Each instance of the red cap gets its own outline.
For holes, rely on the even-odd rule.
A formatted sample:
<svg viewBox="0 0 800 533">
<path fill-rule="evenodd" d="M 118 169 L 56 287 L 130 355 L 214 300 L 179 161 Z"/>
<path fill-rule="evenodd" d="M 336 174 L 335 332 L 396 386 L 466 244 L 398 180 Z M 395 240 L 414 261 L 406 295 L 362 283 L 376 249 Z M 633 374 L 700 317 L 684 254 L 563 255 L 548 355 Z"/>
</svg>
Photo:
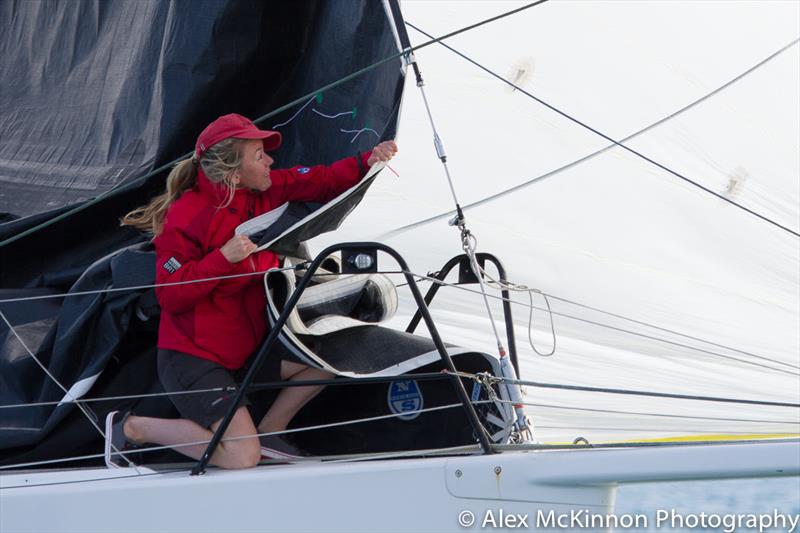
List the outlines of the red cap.
<svg viewBox="0 0 800 533">
<path fill-rule="evenodd" d="M 252 139 L 263 139 L 264 151 L 270 151 L 279 147 L 282 141 L 281 134 L 275 131 L 261 130 L 249 119 L 239 114 L 232 113 L 220 117 L 208 125 L 198 137 L 195 148 L 196 157 L 201 158 L 208 149 L 221 141 L 229 138 Z"/>
</svg>

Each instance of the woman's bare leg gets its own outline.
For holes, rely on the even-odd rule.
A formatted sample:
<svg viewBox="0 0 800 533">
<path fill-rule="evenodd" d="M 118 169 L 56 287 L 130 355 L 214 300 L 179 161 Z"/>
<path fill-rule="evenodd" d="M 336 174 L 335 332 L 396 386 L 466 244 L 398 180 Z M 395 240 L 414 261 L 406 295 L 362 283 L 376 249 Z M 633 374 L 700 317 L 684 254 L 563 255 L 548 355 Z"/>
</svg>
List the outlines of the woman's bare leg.
<svg viewBox="0 0 800 533">
<path fill-rule="evenodd" d="M 324 384 L 315 386 L 289 387 L 282 389 L 274 402 L 259 424 L 258 433 L 276 432 L 285 430 L 288 424 L 301 408 L 324 388 Z M 281 380 L 298 381 L 330 379 L 334 375 L 327 371 L 284 360 L 281 364 Z"/>
<path fill-rule="evenodd" d="M 123 429 L 127 438 L 133 442 L 150 443 L 173 447 L 177 451 L 194 459 L 199 459 L 207 448 L 207 443 L 184 446 L 178 446 L 190 442 L 209 441 L 223 420 L 219 420 L 211 425 L 211 431 L 192 421 L 185 419 L 167 419 L 135 416 L 131 414 L 126 421 Z M 260 459 L 260 443 L 255 436 L 256 430 L 247 408 L 243 406 L 238 408 L 222 440 L 212 456 L 210 463 L 219 467 L 231 469 L 253 467 Z M 251 434 L 253 438 L 242 438 L 234 440 L 224 440 L 234 437 L 243 437 Z"/>
</svg>

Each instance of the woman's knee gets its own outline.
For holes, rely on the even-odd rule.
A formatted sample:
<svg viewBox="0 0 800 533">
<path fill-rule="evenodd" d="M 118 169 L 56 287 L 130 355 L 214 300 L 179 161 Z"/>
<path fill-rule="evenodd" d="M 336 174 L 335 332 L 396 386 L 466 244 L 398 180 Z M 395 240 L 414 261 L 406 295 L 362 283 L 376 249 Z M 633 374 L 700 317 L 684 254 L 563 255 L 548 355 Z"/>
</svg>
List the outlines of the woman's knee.
<svg viewBox="0 0 800 533">
<path fill-rule="evenodd" d="M 215 455 L 219 454 L 217 461 L 219 465 L 224 468 L 236 469 L 249 468 L 257 465 L 261 457 L 260 441 L 256 438 L 248 438 L 237 441 L 222 443 Z"/>
<path fill-rule="evenodd" d="M 256 465 L 260 460 L 260 441 L 256 435 L 257 431 L 246 407 L 242 406 L 238 409 L 225 433 L 215 454 L 215 463 L 224 468 L 248 468 Z M 211 430 L 216 432 L 222 420 L 212 423 Z"/>
</svg>

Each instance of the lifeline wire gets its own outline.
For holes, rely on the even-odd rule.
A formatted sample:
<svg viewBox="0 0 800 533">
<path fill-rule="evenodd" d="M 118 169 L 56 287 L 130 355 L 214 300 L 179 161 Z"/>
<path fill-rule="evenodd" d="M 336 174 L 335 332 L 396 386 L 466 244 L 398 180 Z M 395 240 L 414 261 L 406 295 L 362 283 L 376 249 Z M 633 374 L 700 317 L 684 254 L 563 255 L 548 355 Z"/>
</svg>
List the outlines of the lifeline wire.
<svg viewBox="0 0 800 533">
<path fill-rule="evenodd" d="M 742 399 L 680 394 L 633 390 L 558 384 L 539 382 L 518 379 L 513 381 L 515 384 L 541 388 L 551 388 L 591 392 L 625 395 L 630 395 L 667 398 L 702 401 L 715 402 L 781 407 L 800 408 L 800 404 L 796 403 Z M 508 380 L 505 378 L 497 378 L 501 380 Z"/>
<path fill-rule="evenodd" d="M 381 415 L 352 420 L 285 430 L 276 432 L 257 433 L 258 436 L 279 435 L 342 426 L 403 416 L 403 412 L 395 414 Z M 105 454 L 93 454 L 81 456 L 39 461 L 35 462 L 0 466 L 0 470 L 6 470 L 25 467 L 37 466 L 89 459 L 101 458 Z M 601 427 L 593 428 L 582 426 L 537 426 L 541 428 L 572 429 L 608 429 L 622 431 L 664 431 L 664 428 L 619 428 Z M 203 441 L 189 442 L 171 446 L 156 446 L 141 448 L 134 451 L 141 453 L 165 450 L 208 443 L 210 441 L 204 440 Z M 422 413 L 461 407 L 460 403 L 421 409 L 416 412 Z M 715 420 L 729 420 L 706 417 L 693 417 L 674 415 L 661 415 L 649 413 L 628 413 L 639 415 L 662 416 L 673 416 L 683 418 L 699 418 Z M 474 404 L 503 403 L 514 403 L 509 400 L 483 400 L 472 402 Z M 457 376 L 475 379 L 480 375 L 461 372 L 455 372 Z M 230 441 L 251 438 L 250 434 L 244 436 L 223 438 L 224 441 Z M 750 402 L 746 400 L 714 399 L 716 401 Z M 600 411 L 602 410 L 562 407 L 568 409 L 592 411 Z M 504 379 L 491 376 L 493 381 L 500 381 Z M 534 406 L 539 404 L 526 403 L 525 405 Z M 752 432 L 738 432 L 744 434 L 755 434 Z M 686 429 L 680 432 L 691 432 Z M 701 397 L 689 399 L 701 399 Z M 736 432 L 726 431 L 732 434 Z M 634 391 L 624 391 L 630 393 Z"/>
<path fill-rule="evenodd" d="M 548 293 L 540 292 L 544 298 L 551 298 L 582 307 L 641 325 L 649 327 L 719 347 L 792 368 L 800 368 L 794 365 L 766 357 L 757 355 L 750 352 L 709 341 L 655 325 L 616 314 L 569 300 Z M 626 333 L 637 335 L 712 355 L 725 357 L 727 356 L 692 346 L 678 343 L 657 337 L 648 336 L 624 329 L 562 313 L 553 312 L 548 304 L 547 309 L 535 307 L 530 297 L 529 312 L 529 328 L 532 327 L 532 313 L 534 309 L 544 311 L 552 315 L 557 315 L 579 321 L 583 321 L 595 325 L 612 329 Z M 430 281 L 447 287 L 462 288 L 457 284 L 453 284 L 441 281 L 433 277 L 413 274 L 420 281 Z M 514 300 L 493 296 L 489 296 L 520 305 L 526 305 Z M 555 336 L 553 323 L 551 317 L 551 331 Z M 400 288 L 408 283 L 402 283 L 395 286 Z M 529 341 L 533 344 L 529 330 Z M 535 292 L 539 292 L 535 289 L 526 289 Z M 777 370 L 771 367 L 766 368 Z"/>
<path fill-rule="evenodd" d="M 737 348 L 718 343 L 660 326 L 607 311 L 548 293 L 542 292 L 541 293 L 548 305 L 546 309 L 534 306 L 531 297 L 529 319 L 529 328 L 532 320 L 532 313 L 534 309 L 588 323 L 622 332 L 628 333 L 690 349 L 715 356 L 728 357 L 718 353 L 652 336 L 645 335 L 599 322 L 592 321 L 574 316 L 551 311 L 547 297 L 557 300 L 637 324 L 728 350 L 736 352 L 755 358 L 771 362 L 794 369 L 800 370 L 800 366 L 756 354 Z M 449 286 L 461 289 L 459 285 L 437 280 L 431 277 L 414 274 L 421 280 L 426 280 L 437 283 L 443 286 Z M 514 300 L 499 298 L 519 305 L 526 306 Z M 524 289 L 539 293 L 537 289 L 525 289 Z M 554 336 L 553 324 L 551 320 L 551 330 Z M 733 359 L 737 361 L 743 361 L 734 357 Z M 402 286 L 407 285 L 404 283 L 396 286 Z"/>
<path fill-rule="evenodd" d="M 709 421 L 740 422 L 766 424 L 800 425 L 800 420 L 771 420 L 749 419 L 722 417 L 714 417 L 683 415 L 670 414 L 666 413 L 639 412 L 578 407 L 561 405 L 525 402 L 524 405 L 532 407 L 536 407 L 587 412 L 610 414 L 619 414 L 636 416 L 657 417 L 674 418 Z M 495 401 L 502 403 L 506 403 L 509 401 L 499 399 Z"/>
<path fill-rule="evenodd" d="M 750 352 L 710 341 L 673 330 L 644 322 L 639 320 L 620 315 L 571 300 L 546 293 L 541 293 L 545 296 L 567 303 L 580 307 L 604 314 L 620 319 L 629 321 L 633 323 L 646 326 L 669 333 L 729 350 L 733 351 L 759 359 L 766 360 L 787 367 L 800 370 L 800 366 L 758 355 Z"/>
<path fill-rule="evenodd" d="M 732 85 L 798 43 L 800 39 L 796 39 L 741 74 L 730 80 L 716 89 L 667 116 L 624 138 L 619 142 L 627 142 L 685 112 Z M 465 210 L 480 206 L 544 180 L 585 162 L 615 147 L 614 143 L 546 173 L 467 205 L 462 208 Z M 453 212 L 449 211 L 398 228 L 378 236 L 379 241 L 387 238 L 436 221 L 452 216 Z M 464 55 L 448 46 L 449 49 L 493 76 L 521 92 L 526 93 L 522 88 L 481 65 Z M 421 30 L 409 23 L 408 25 L 424 34 Z"/>
<path fill-rule="evenodd" d="M 0 311 L 0 316 L 10 330 L 28 354 L 53 382 L 65 393 L 65 397 L 70 398 L 78 407 L 88 420 L 91 425 L 96 429 L 105 441 L 106 436 L 103 430 L 97 424 L 92 416 L 82 404 L 54 377 L 30 349 L 24 341 L 15 330 L 2 311 Z M 128 459 L 113 443 L 109 443 L 115 452 L 128 462 L 129 465 L 135 468 L 135 464 Z"/>
<path fill-rule="evenodd" d="M 386 415 L 381 415 L 337 422 L 284 430 L 273 432 L 257 433 L 253 435 L 245 435 L 233 437 L 223 437 L 222 442 L 233 441 L 252 438 L 254 436 L 268 436 L 288 434 L 329 428 L 406 416 L 408 413 L 393 413 Z M 39 461 L 19 464 L 0 466 L 0 470 L 6 470 L 25 467 L 38 466 L 89 459 L 102 458 L 105 454 L 92 454 L 81 456 Z M 134 453 L 143 453 L 168 450 L 184 447 L 209 444 L 210 440 L 194 441 L 171 445 L 150 446 L 136 449 Z M 422 413 L 438 411 L 464 406 L 460 403 L 440 406 L 426 408 L 415 411 L 415 413 Z M 474 403 L 491 403 L 488 400 Z"/>
<path fill-rule="evenodd" d="M 470 379 L 483 379 L 493 383 L 510 382 L 518 385 L 545 388 L 607 393 L 614 394 L 648 396 L 713 402 L 734 403 L 780 407 L 790 407 L 800 409 L 800 403 L 777 402 L 757 400 L 691 395 L 622 389 L 560 384 L 554 383 L 537 382 L 528 380 L 515 379 L 483 373 L 475 374 L 462 371 L 453 372 L 445 369 L 442 373 Z"/>
<path fill-rule="evenodd" d="M 598 326 L 640 337 L 661 342 L 668 344 L 735 361 L 745 364 L 751 365 L 795 376 L 800 374 L 758 363 L 688 345 L 650 335 L 629 330 L 560 312 L 551 312 L 555 315 Z M 418 274 L 409 271 L 408 273 L 422 280 L 426 280 L 444 286 L 452 287 L 459 290 L 477 294 L 482 294 L 479 291 L 458 285 L 445 282 L 431 276 Z M 526 306 L 526 304 L 517 301 L 510 298 L 489 294 L 488 297 L 503 301 L 507 301 L 516 305 Z M 785 364 L 780 361 L 759 356 L 760 358 L 765 359 L 778 364 Z M 547 311 L 537 307 L 536 310 Z"/>
<path fill-rule="evenodd" d="M 74 399 L 67 401 L 50 401 L 19 404 L 0 405 L 0 409 L 11 408 L 23 408 L 56 405 L 63 403 L 74 403 L 85 404 L 94 402 L 161 397 L 196 394 L 211 392 L 219 392 L 225 390 L 235 390 L 235 387 L 217 387 L 188 391 L 179 391 L 103 397 Z M 780 424 L 800 424 L 800 421 L 749 419 L 680 415 L 660 413 L 637 412 L 577 407 L 553 404 L 523 403 L 527 406 L 605 413 L 660 417 L 679 418 L 718 421 L 727 421 Z M 311 380 L 295 383 L 296 386 L 315 385 L 328 382 L 331 380 Z M 476 380 L 484 376 L 480 374 L 459 373 L 459 377 Z M 494 376 L 485 376 L 490 382 L 481 384 L 489 388 Z M 261 390 L 260 383 L 255 383 L 250 386 L 255 390 Z M 503 400 L 493 399 L 499 402 L 509 402 Z M 347 383 L 337 383 L 343 385 Z"/>
<path fill-rule="evenodd" d="M 183 285 L 228 279 L 261 275 L 265 274 L 271 271 L 282 271 L 300 269 L 308 263 L 300 263 L 289 267 L 284 267 L 271 269 L 264 271 L 260 271 L 238 274 L 196 279 L 177 282 L 172 282 L 133 286 L 122 287 L 63 293 L 14 298 L 0 299 L 0 303 L 7 303 L 46 299 L 71 297 L 105 293 L 132 291 L 162 287 Z"/>
<path fill-rule="evenodd" d="M 799 238 L 800 233 L 778 223 L 765 216 L 734 201 L 700 184 L 639 152 L 623 144 L 628 139 L 616 140 L 574 117 L 539 98 L 480 64 L 446 44 L 440 42 L 441 45 L 488 73 L 513 87 L 542 105 L 614 144 L 612 146 L 617 146 L 637 156 L 646 161 L 718 198 L 735 206 Z M 763 64 L 796 43 L 800 38 L 796 40 L 730 82 L 723 87 L 729 85 Z M 430 37 L 429 34 L 409 23 L 405 23 L 424 35 Z"/>
<path fill-rule="evenodd" d="M 16 298 L 2 299 L 0 303 L 6 303 L 53 298 L 60 298 L 112 292 L 121 292 L 153 288 L 164 286 L 179 285 L 239 277 L 264 274 L 265 272 L 258 272 L 199 279 L 168 283 L 104 289 Z M 626 333 L 715 356 L 730 359 L 741 363 L 750 364 L 776 371 L 797 375 L 792 372 L 788 372 L 765 365 L 761 365 L 745 360 L 662 338 L 644 334 L 575 316 L 537 307 L 529 304 L 530 312 L 534 309 L 547 312 L 551 314 Z M 796 368 L 792 365 L 777 360 L 707 341 L 664 328 L 611 313 L 587 306 L 549 294 L 541 293 L 545 296 L 560 300 L 643 325 L 717 346 L 781 365 Z M 479 292 L 459 285 L 445 282 L 429 276 L 407 272 L 419 279 L 433 282 L 441 285 L 479 294 Z M 525 307 L 525 304 L 512 299 L 508 299 L 490 294 L 489 297 L 505 301 Z M 302 267 L 303 263 L 290 267 L 285 267 L 275 270 L 290 270 L 294 268 Z M 382 271 L 383 274 L 390 274 L 403 273 L 398 271 Z M 339 274 L 328 274 L 332 276 Z"/>
<path fill-rule="evenodd" d="M 401 412 L 396 414 L 382 415 L 352 420 L 285 430 L 276 432 L 257 433 L 258 436 L 277 435 L 322 429 L 404 416 Z M 76 457 L 72 457 L 11 465 L 0 466 L 0 470 L 52 464 L 104 457 L 103 453 Z M 200 444 L 206 444 L 210 441 L 203 441 L 189 442 L 171 446 L 157 446 L 142 448 L 134 450 L 139 453 L 158 451 Z M 417 410 L 421 413 L 442 410 L 462 406 L 458 403 Z M 471 402 L 475 404 L 500 403 L 514 403 L 510 401 L 494 399 Z M 474 379 L 481 377 L 481 375 L 462 372 L 456 372 L 456 376 Z M 543 428 L 594 429 L 581 426 L 573 427 L 551 426 L 538 426 Z M 249 435 L 244 436 L 224 438 L 224 441 L 238 440 L 252 437 Z M 753 401 L 724 399 L 713 399 L 717 401 L 728 401 L 754 403 Z M 625 428 L 613 428 L 604 427 L 595 429 L 608 429 L 632 431 L 637 429 Z M 499 378 L 491 376 L 492 381 L 496 382 L 506 380 L 506 378 Z M 650 413 L 630 413 L 632 414 L 658 416 Z M 680 417 L 684 418 L 712 418 L 710 417 Z M 663 428 L 656 428 L 651 431 L 663 431 Z M 628 394 L 635 391 L 623 391 Z M 665 416 L 680 416 L 678 415 L 661 415 Z M 702 397 L 693 398 L 690 399 L 701 399 Z M 616 392 L 620 390 L 609 389 Z M 444 373 L 452 373 L 444 370 Z M 751 431 L 745 434 L 753 434 Z M 653 395 L 658 393 L 647 394 Z"/>
<path fill-rule="evenodd" d="M 518 8 L 459 29 L 411 48 L 389 56 L 372 64 L 298 98 L 260 117 L 252 122 L 258 124 L 304 102 L 319 93 L 325 92 L 360 76 L 385 64 L 404 57 L 407 53 L 424 48 L 437 42 L 451 38 L 462 33 L 467 32 L 484 25 L 515 14 L 543 3 L 548 0 L 539 0 Z M 183 160 L 192 156 L 193 152 L 189 152 L 139 178 L 118 185 L 90 200 L 51 219 L 0 242 L 0 247 L 4 246 L 51 225 L 91 206 L 112 194 L 134 188 L 148 179 L 168 169 Z"/>
</svg>

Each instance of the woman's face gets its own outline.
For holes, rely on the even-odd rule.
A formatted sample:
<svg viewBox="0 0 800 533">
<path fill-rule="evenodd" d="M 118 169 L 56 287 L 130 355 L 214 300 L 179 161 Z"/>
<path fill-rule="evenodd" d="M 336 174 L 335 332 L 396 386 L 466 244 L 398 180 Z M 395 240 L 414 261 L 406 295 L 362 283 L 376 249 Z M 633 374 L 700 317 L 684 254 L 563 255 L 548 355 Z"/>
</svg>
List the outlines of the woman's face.
<svg viewBox="0 0 800 533">
<path fill-rule="evenodd" d="M 267 154 L 263 150 L 263 142 L 259 139 L 250 139 L 242 141 L 241 147 L 242 159 L 239 169 L 236 171 L 239 179 L 237 186 L 242 188 L 246 188 L 259 191 L 266 191 L 271 185 L 270 172 L 270 168 L 274 160 Z"/>
</svg>

